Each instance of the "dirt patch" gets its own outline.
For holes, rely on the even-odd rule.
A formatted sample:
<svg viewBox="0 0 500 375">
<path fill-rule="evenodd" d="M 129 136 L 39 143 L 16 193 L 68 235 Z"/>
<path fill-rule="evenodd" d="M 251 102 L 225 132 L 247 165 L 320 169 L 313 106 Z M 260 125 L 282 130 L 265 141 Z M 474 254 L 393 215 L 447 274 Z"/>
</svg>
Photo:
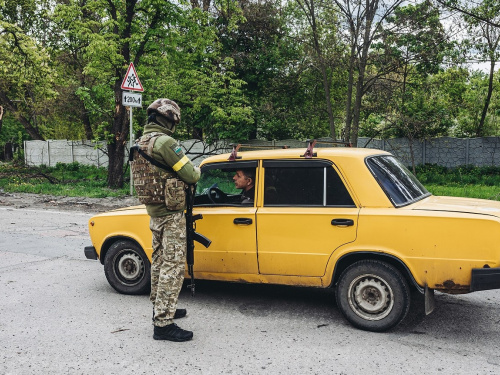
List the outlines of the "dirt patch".
<svg viewBox="0 0 500 375">
<path fill-rule="evenodd" d="M 70 197 L 23 193 L 7 193 L 0 190 L 0 207 L 26 208 L 41 209 L 48 209 L 68 211 L 90 212 L 88 213 L 102 212 L 124 207 L 136 205 L 140 204 L 136 197 L 128 197 L 118 198 L 114 197 L 100 198 L 74 197 Z"/>
</svg>

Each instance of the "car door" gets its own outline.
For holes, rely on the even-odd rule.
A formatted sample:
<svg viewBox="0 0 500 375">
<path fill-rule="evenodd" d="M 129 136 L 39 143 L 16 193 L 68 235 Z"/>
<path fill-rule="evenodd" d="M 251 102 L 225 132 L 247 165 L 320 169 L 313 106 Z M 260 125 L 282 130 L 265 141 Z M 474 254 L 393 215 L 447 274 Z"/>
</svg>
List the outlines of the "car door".
<svg viewBox="0 0 500 375">
<path fill-rule="evenodd" d="M 258 274 L 258 268 L 256 246 L 256 196 L 252 203 L 241 204 L 241 191 L 235 188 L 233 177 L 237 170 L 245 169 L 250 170 L 255 174 L 257 170 L 257 161 L 235 161 L 233 162 L 222 162 L 207 164 L 202 167 L 202 174 L 197 186 L 194 207 L 194 214 L 203 214 L 203 219 L 196 221 L 196 230 L 210 239 L 212 242 L 208 249 L 195 242 L 195 261 L 194 268 L 196 272 L 254 274 Z M 258 181 L 258 175 L 255 179 Z"/>
<path fill-rule="evenodd" d="M 320 160 L 301 159 L 299 160 L 263 161 L 264 174 L 263 207 L 259 208 L 257 215 L 257 234 L 259 269 L 260 274 L 304 276 L 323 276 L 329 257 L 339 246 L 355 240 L 359 209 L 354 203 L 338 171 L 330 161 Z"/>
</svg>

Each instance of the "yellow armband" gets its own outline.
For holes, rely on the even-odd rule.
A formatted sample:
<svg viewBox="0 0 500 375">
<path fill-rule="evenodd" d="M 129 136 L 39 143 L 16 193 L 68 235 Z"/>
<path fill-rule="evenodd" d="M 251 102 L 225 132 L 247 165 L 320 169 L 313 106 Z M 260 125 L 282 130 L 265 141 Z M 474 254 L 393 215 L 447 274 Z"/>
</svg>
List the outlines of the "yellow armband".
<svg viewBox="0 0 500 375">
<path fill-rule="evenodd" d="M 180 170 L 185 164 L 189 162 L 189 158 L 187 156 L 183 156 L 179 161 L 172 166 L 172 169 L 176 172 Z"/>
</svg>

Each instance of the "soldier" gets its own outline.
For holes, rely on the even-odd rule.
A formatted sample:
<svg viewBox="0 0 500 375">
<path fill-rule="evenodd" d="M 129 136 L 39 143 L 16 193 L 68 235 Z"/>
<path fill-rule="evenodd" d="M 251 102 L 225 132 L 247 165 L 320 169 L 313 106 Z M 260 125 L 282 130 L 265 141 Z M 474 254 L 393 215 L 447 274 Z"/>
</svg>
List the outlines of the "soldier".
<svg viewBox="0 0 500 375">
<path fill-rule="evenodd" d="M 144 129 L 144 135 L 136 141 L 138 148 L 155 160 L 149 161 L 139 153 L 135 153 L 131 166 L 135 188 L 141 203 L 145 204 L 150 218 L 150 226 L 153 236 L 152 244 L 153 248 L 151 271 L 151 290 L 150 299 L 153 305 L 154 340 L 186 341 L 192 339 L 193 333 L 177 326 L 172 320 L 186 316 L 186 309 L 176 309 L 178 298 L 184 278 L 186 255 L 186 223 L 184 213 L 186 205 L 186 184 L 196 183 L 200 177 L 200 169 L 194 166 L 184 153 L 176 140 L 172 137 L 176 126 L 180 121 L 180 108 L 174 101 L 167 99 L 157 99 L 147 108 L 148 122 Z M 151 163 L 156 161 L 167 166 L 168 170 L 163 169 Z"/>
</svg>

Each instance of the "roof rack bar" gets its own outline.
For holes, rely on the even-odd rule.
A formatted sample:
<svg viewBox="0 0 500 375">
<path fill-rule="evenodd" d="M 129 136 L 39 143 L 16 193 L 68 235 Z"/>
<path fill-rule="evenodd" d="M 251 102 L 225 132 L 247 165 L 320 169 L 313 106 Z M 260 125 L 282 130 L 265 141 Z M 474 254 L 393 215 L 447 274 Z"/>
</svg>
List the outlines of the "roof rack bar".
<svg viewBox="0 0 500 375">
<path fill-rule="evenodd" d="M 343 145 L 347 147 L 352 147 L 352 143 L 351 142 L 339 141 L 317 141 L 318 144 L 336 144 Z"/>
<path fill-rule="evenodd" d="M 274 149 L 288 149 L 291 147 L 287 145 L 263 145 L 245 144 L 240 144 L 241 148 L 261 149 L 269 149 L 267 148 Z"/>
</svg>

